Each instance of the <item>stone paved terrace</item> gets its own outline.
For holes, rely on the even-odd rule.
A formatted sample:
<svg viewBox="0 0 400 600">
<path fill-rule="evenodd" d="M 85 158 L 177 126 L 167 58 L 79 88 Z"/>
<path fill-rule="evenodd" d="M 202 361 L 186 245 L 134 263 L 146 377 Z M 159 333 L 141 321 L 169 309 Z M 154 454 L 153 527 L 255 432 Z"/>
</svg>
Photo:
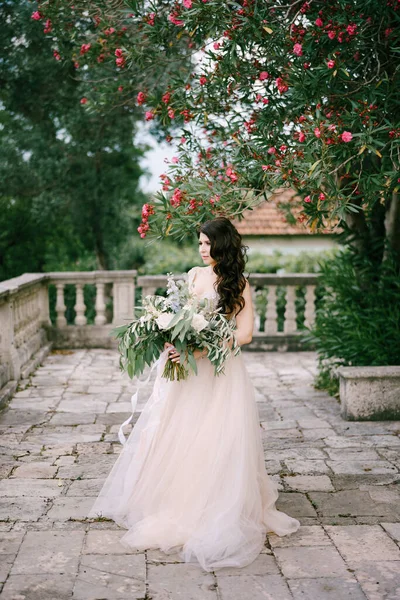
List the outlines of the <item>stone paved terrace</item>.
<svg viewBox="0 0 400 600">
<path fill-rule="evenodd" d="M 28 381 L 24 381 L 8 406 L 0 413 L 1 455 L 0 508 L 1 600 L 151 600 L 365 600 L 393 600 L 400 598 L 400 422 L 345 422 L 340 418 L 338 401 L 311 387 L 316 362 L 314 353 L 245 353 L 245 358 L 256 386 L 267 469 L 279 483 L 281 491 L 278 507 L 301 520 L 301 529 L 290 537 L 268 536 L 263 553 L 249 567 L 205 573 L 200 567 L 180 563 L 176 555 L 167 556 L 155 550 L 128 553 L 118 542 L 124 532 L 112 522 L 84 518 L 121 448 L 116 436 L 119 424 L 128 416 L 132 383 L 118 371 L 118 354 L 111 350 L 55 351 Z"/>
</svg>

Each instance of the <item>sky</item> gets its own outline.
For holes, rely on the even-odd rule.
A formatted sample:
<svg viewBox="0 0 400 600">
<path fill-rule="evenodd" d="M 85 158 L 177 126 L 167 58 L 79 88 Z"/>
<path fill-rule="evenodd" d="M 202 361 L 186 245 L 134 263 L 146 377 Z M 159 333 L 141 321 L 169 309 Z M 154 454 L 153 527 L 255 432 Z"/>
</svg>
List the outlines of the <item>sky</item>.
<svg viewBox="0 0 400 600">
<path fill-rule="evenodd" d="M 165 142 L 160 144 L 154 138 L 149 132 L 147 125 L 144 125 L 142 129 L 136 134 L 136 142 L 145 144 L 152 146 L 140 163 L 142 168 L 148 171 L 148 174 L 141 177 L 139 183 L 142 190 L 146 193 L 153 193 L 159 190 L 161 187 L 159 176 L 167 171 L 168 165 L 163 161 L 166 157 L 169 161 L 176 153 L 176 146 Z"/>
</svg>

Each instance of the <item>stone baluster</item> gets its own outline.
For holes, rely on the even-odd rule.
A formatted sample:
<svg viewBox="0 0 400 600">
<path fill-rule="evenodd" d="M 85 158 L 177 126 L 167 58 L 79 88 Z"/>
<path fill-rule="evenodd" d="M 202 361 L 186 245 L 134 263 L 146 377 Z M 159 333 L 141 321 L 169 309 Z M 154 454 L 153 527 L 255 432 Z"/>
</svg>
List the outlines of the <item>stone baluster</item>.
<svg viewBox="0 0 400 600">
<path fill-rule="evenodd" d="M 306 288 L 305 302 L 306 300 L 305 309 L 305 319 L 304 323 L 306 327 L 311 327 L 315 320 L 315 285 L 308 285 Z"/>
<path fill-rule="evenodd" d="M 295 299 L 296 299 L 295 288 L 294 286 L 287 286 L 286 291 L 286 303 L 285 312 L 284 329 L 284 333 L 290 334 L 295 332 L 297 329 L 296 318 L 296 314 Z"/>
<path fill-rule="evenodd" d="M 251 294 L 253 306 L 254 318 L 253 333 L 257 333 L 260 332 L 260 315 L 257 310 L 256 303 L 257 292 L 254 286 L 251 286 Z"/>
<path fill-rule="evenodd" d="M 56 324 L 57 328 L 63 327 L 67 325 L 67 321 L 65 315 L 66 308 L 64 300 L 64 283 L 56 283 L 56 305 L 55 307 L 57 315 Z"/>
<path fill-rule="evenodd" d="M 118 326 L 130 321 L 134 318 L 135 292 L 134 274 L 128 278 L 125 278 L 116 280 L 113 285 L 113 324 Z"/>
<path fill-rule="evenodd" d="M 83 289 L 83 284 L 77 282 L 76 287 L 76 296 L 75 309 L 76 313 L 75 324 L 78 325 L 87 325 L 87 319 L 85 315 L 86 305 L 85 307 Z"/>
<path fill-rule="evenodd" d="M 104 296 L 105 284 L 102 282 L 96 282 L 96 298 L 95 307 L 96 311 L 95 324 L 98 325 L 104 325 L 107 320 L 105 313 L 106 306 Z"/>
<path fill-rule="evenodd" d="M 276 290 L 277 286 L 271 284 L 268 288 L 267 305 L 265 331 L 268 334 L 276 334 L 278 329 L 277 315 L 276 304 Z"/>
</svg>

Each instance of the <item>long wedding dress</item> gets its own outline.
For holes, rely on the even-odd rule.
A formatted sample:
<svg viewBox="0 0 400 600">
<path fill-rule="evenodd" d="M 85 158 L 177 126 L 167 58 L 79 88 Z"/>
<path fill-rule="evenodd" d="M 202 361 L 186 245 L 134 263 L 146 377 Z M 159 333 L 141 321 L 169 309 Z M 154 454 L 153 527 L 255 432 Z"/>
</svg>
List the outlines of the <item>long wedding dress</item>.
<svg viewBox="0 0 400 600">
<path fill-rule="evenodd" d="M 276 509 L 277 487 L 266 471 L 254 388 L 248 374 L 241 354 L 227 359 L 224 375 L 215 376 L 211 363 L 205 358 L 198 361 L 198 374 L 191 373 L 186 381 L 170 382 L 161 377 L 166 358 L 164 352 L 158 365 L 153 390 L 90 512 L 89 517 L 106 516 L 128 530 L 120 540 L 127 547 L 142 550 L 156 547 L 167 553 L 178 552 L 184 562 L 198 562 L 206 572 L 223 567 L 242 567 L 251 563 L 263 549 L 266 532 L 284 536 L 293 533 L 300 527 L 299 521 Z M 195 268 L 189 271 L 189 283 L 194 294 Z M 215 291 L 202 295 L 210 298 L 217 304 L 218 297 Z"/>
</svg>

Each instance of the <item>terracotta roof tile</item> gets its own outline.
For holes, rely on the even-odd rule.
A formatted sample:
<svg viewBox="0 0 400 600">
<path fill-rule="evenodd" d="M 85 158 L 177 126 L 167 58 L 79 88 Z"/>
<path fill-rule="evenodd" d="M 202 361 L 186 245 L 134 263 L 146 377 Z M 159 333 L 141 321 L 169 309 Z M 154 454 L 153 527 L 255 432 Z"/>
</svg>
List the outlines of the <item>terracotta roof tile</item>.
<svg viewBox="0 0 400 600">
<path fill-rule="evenodd" d="M 284 204 L 290 202 L 293 206 L 292 212 L 294 216 L 298 216 L 302 210 L 301 205 L 301 199 L 295 195 L 294 191 L 288 189 L 286 190 L 278 190 L 269 200 L 262 203 L 252 210 L 245 211 L 243 215 L 243 219 L 234 221 L 236 227 L 241 235 L 301 235 L 336 234 L 329 229 L 325 229 L 314 233 L 303 223 L 297 221 L 295 225 L 289 224 L 286 220 L 284 212 L 279 207 L 280 204 Z"/>
</svg>

